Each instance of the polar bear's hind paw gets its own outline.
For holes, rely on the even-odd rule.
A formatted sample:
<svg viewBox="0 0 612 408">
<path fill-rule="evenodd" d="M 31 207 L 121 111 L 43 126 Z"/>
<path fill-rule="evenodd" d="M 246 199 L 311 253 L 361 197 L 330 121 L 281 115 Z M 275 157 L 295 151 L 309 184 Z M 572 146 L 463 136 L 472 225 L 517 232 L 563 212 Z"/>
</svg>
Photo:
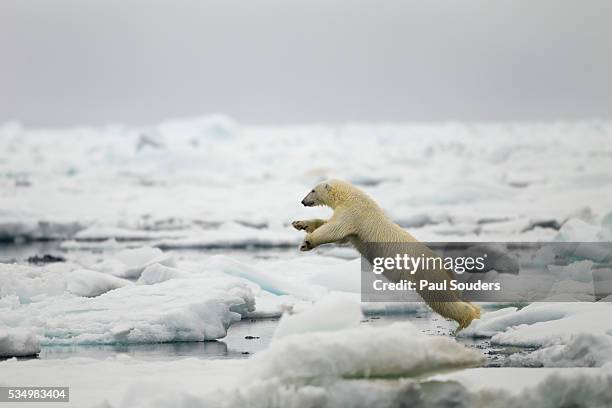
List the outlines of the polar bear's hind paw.
<svg viewBox="0 0 612 408">
<path fill-rule="evenodd" d="M 310 251 L 312 248 L 311 242 L 307 240 L 304 240 L 300 246 L 300 251 Z"/>
</svg>

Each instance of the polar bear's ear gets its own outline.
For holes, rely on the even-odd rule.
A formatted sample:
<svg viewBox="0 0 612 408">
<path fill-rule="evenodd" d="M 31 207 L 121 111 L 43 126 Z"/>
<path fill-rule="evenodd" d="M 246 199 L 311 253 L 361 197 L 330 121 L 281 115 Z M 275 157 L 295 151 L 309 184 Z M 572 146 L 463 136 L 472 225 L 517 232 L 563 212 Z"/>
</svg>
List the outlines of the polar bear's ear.
<svg viewBox="0 0 612 408">
<path fill-rule="evenodd" d="M 332 190 L 332 186 L 328 183 L 325 183 L 324 186 L 325 190 L 329 192 L 330 191 Z"/>
</svg>

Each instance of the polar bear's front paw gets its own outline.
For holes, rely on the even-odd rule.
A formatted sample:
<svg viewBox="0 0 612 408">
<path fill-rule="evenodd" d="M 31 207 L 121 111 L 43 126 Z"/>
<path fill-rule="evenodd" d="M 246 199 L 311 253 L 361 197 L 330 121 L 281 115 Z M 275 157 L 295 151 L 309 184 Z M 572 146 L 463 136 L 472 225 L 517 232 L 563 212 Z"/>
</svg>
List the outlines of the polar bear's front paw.
<svg viewBox="0 0 612 408">
<path fill-rule="evenodd" d="M 293 221 L 291 225 L 297 230 L 306 230 L 307 226 L 307 222 L 305 221 Z"/>
<path fill-rule="evenodd" d="M 309 251 L 313 248 L 310 241 L 308 240 L 304 240 L 300 246 L 300 251 Z"/>
</svg>

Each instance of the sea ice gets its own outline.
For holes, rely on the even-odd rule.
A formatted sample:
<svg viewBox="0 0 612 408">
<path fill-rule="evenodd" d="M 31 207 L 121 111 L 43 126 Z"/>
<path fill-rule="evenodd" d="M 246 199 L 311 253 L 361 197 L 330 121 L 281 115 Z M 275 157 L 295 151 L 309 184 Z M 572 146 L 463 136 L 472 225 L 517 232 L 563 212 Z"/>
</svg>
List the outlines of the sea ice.
<svg viewBox="0 0 612 408">
<path fill-rule="evenodd" d="M 537 124 L 479 124 L 401 125 L 287 126 L 277 127 L 243 126 L 229 120 L 203 117 L 145 127 L 116 126 L 63 129 L 31 129 L 21 126 L 0 126 L 0 150 L 10 152 L 0 164 L 2 199 L 0 203 L 0 240 L 70 239 L 95 240 L 114 238 L 118 240 L 148 240 L 170 249 L 183 246 L 202 247 L 287 246 L 299 242 L 301 235 L 290 229 L 291 220 L 329 216 L 325 209 L 303 209 L 298 202 L 316 182 L 329 177 L 345 178 L 371 193 L 386 211 L 422 241 L 507 241 L 550 240 L 558 235 L 560 240 L 609 239 L 612 198 L 600 193 L 610 187 L 608 156 L 602 150 L 612 132 L 610 122 L 585 122 Z M 93 213 L 91 203 L 103 203 Z M 533 220 L 552 221 L 534 225 Z"/>
</svg>

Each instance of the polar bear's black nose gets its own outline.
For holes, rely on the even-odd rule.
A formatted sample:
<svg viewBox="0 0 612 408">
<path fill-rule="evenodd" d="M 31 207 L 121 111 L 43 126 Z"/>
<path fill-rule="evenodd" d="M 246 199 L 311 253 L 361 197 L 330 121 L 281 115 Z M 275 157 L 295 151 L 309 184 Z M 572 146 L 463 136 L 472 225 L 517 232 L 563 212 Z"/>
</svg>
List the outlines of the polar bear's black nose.
<svg viewBox="0 0 612 408">
<path fill-rule="evenodd" d="M 306 202 L 304 198 L 301 202 L 302 205 L 306 205 Z"/>
</svg>

